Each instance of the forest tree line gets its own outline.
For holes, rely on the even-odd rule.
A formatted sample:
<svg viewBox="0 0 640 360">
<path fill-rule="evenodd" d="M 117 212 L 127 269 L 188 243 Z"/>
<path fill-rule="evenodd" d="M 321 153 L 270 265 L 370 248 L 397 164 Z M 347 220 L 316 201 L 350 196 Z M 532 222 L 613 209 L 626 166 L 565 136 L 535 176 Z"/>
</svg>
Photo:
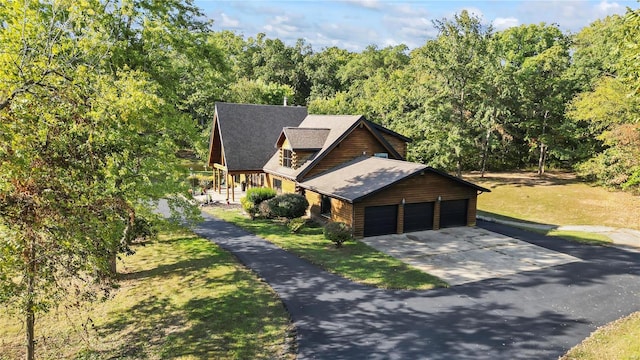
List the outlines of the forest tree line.
<svg viewBox="0 0 640 360">
<path fill-rule="evenodd" d="M 612 16 L 594 22 L 576 34 L 563 33 L 557 25 L 539 24 L 513 27 L 503 31 L 495 31 L 478 17 L 465 11 L 451 18 L 434 22 L 439 35 L 412 51 L 403 45 L 381 48 L 372 45 L 360 52 L 352 52 L 336 47 L 325 48 L 316 52 L 301 39 L 293 47 L 261 34 L 247 38 L 228 31 L 213 32 L 211 39 L 222 54 L 224 86 L 217 88 L 216 100 L 244 103 L 282 104 L 285 95 L 291 104 L 308 106 L 311 114 L 363 114 L 370 120 L 388 127 L 413 139 L 409 149 L 409 159 L 459 174 L 463 171 L 506 170 L 536 168 L 541 175 L 548 167 L 575 170 L 584 177 L 610 187 L 638 190 L 640 183 L 640 113 L 638 87 L 640 22 L 638 10 L 629 10 L 625 16 Z M 211 118 L 206 116 L 200 124 L 208 124 Z"/>
</svg>

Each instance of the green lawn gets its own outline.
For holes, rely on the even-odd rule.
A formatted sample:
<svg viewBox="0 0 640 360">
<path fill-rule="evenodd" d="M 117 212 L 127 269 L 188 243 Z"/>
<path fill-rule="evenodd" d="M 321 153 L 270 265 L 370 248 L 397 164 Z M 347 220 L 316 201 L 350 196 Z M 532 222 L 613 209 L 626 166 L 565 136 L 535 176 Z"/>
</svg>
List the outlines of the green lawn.
<svg viewBox="0 0 640 360">
<path fill-rule="evenodd" d="M 121 276 L 121 286 L 109 300 L 79 310 L 54 312 L 36 320 L 37 354 L 40 359 L 74 358 L 91 359 L 287 359 L 293 359 L 291 327 L 288 315 L 277 295 L 252 273 L 238 264 L 234 257 L 211 243 L 187 231 L 163 232 L 158 240 L 136 247 L 136 255 L 125 257 L 119 265 Z M 0 359 L 16 359 L 24 357 L 22 347 L 24 331 L 19 321 L 0 312 Z M 84 322 L 90 326 L 83 329 Z"/>
<path fill-rule="evenodd" d="M 640 312 L 636 312 L 626 317 L 611 323 L 597 330 L 580 344 L 569 351 L 566 355 L 561 358 L 563 360 L 635 360 L 640 359 Z"/>
<path fill-rule="evenodd" d="M 640 197 L 624 192 L 609 191 L 603 188 L 581 182 L 573 175 L 569 173 L 555 172 L 549 173 L 542 178 L 538 178 L 534 173 L 518 172 L 520 173 L 488 173 L 485 178 L 481 178 L 476 174 L 470 174 L 464 178 L 491 190 L 491 193 L 483 193 L 478 198 L 478 209 L 484 212 L 532 222 L 557 225 L 600 225 L 625 228 L 640 229 Z"/>
<path fill-rule="evenodd" d="M 282 248 L 303 258 L 317 265 L 326 270 L 357 282 L 382 288 L 405 289 L 430 289 L 436 287 L 447 287 L 446 283 L 439 279 L 407 265 L 400 261 L 376 250 L 359 241 L 347 241 L 342 248 L 335 248 L 333 244 L 324 238 L 321 227 L 307 227 L 298 234 L 292 234 L 286 226 L 272 221 L 259 219 L 251 220 L 237 209 L 227 209 L 220 207 L 206 208 L 206 211 L 218 218 L 232 223 L 276 244 Z"/>
</svg>

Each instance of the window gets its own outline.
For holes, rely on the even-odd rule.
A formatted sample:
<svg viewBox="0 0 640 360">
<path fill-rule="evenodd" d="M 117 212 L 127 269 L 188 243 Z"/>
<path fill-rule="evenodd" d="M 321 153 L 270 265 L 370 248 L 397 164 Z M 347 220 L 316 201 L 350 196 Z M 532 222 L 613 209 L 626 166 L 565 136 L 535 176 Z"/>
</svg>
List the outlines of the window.
<svg viewBox="0 0 640 360">
<path fill-rule="evenodd" d="M 323 195 L 321 197 L 321 214 L 330 217 L 331 213 L 331 198 L 327 196 Z"/>
<path fill-rule="evenodd" d="M 375 153 L 374 156 L 377 157 L 384 158 L 388 158 L 388 153 Z"/>
<path fill-rule="evenodd" d="M 280 179 L 273 179 L 273 187 L 279 194 L 282 190 L 282 180 Z"/>
<path fill-rule="evenodd" d="M 289 168 L 292 168 L 292 151 L 287 149 L 283 149 L 282 152 L 282 166 Z"/>
</svg>

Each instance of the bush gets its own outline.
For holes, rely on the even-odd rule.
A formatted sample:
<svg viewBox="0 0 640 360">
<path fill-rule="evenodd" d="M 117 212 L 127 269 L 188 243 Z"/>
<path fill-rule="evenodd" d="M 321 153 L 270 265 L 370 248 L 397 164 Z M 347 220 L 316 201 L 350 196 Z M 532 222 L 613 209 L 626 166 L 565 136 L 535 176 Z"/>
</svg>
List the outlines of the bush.
<svg viewBox="0 0 640 360">
<path fill-rule="evenodd" d="M 295 218 L 290 220 L 287 224 L 287 225 L 289 229 L 292 233 L 297 233 L 304 228 L 305 224 L 306 226 L 307 219 L 300 217 L 299 218 Z"/>
<path fill-rule="evenodd" d="M 329 222 L 324 228 L 323 233 L 325 238 L 333 242 L 337 248 L 341 248 L 343 243 L 352 238 L 350 226 L 344 223 L 340 222 Z"/>
<path fill-rule="evenodd" d="M 253 220 L 258 214 L 267 218 L 272 217 L 267 215 L 268 211 L 264 212 L 260 206 L 266 200 L 270 199 L 276 196 L 276 193 L 274 189 L 266 188 L 251 188 L 246 191 L 246 196 L 240 199 L 243 208 L 250 216 Z"/>
<path fill-rule="evenodd" d="M 268 201 L 262 201 L 257 207 L 257 212 L 261 217 L 266 219 L 270 219 L 274 217 L 273 213 L 271 211 Z"/>
<path fill-rule="evenodd" d="M 250 215 L 251 219 L 254 219 L 255 217 L 258 213 L 258 208 L 246 197 L 242 197 L 240 200 L 242 206 L 245 212 Z"/>
<path fill-rule="evenodd" d="M 306 211 L 309 205 L 308 201 L 303 195 L 290 193 L 277 196 L 269 200 L 268 201 L 269 208 L 272 214 L 277 217 L 284 217 L 288 219 L 298 218 L 306 214 Z"/>
<path fill-rule="evenodd" d="M 275 190 L 270 188 L 260 187 L 258 188 L 251 188 L 246 191 L 246 198 L 256 206 L 262 202 L 269 199 L 274 198 L 277 194 Z"/>
</svg>

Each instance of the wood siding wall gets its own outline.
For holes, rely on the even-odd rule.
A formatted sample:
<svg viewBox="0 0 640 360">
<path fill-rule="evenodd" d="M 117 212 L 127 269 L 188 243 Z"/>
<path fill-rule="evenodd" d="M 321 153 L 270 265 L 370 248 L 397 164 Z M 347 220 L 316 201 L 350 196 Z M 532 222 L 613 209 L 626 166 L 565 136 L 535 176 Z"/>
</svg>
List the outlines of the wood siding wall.
<svg viewBox="0 0 640 360">
<path fill-rule="evenodd" d="M 403 217 L 402 199 L 404 198 L 406 203 L 435 202 L 434 215 L 434 229 L 439 228 L 440 218 L 440 203 L 436 201 L 440 195 L 442 201 L 468 199 L 467 224 L 471 226 L 475 224 L 477 194 L 475 189 L 460 184 L 455 181 L 439 175 L 427 172 L 423 175 L 417 175 L 399 182 L 398 183 L 383 191 L 354 204 L 354 236 L 361 237 L 364 235 L 364 208 L 368 206 L 398 205 L 398 234 L 403 232 Z"/>
<path fill-rule="evenodd" d="M 363 155 L 363 151 L 369 156 L 373 156 L 374 153 L 387 152 L 385 148 L 374 136 L 367 128 L 363 126 L 355 129 L 336 147 L 330 152 L 317 164 L 308 173 L 303 180 L 318 174 Z"/>
<path fill-rule="evenodd" d="M 330 220 L 334 222 L 343 222 L 353 227 L 353 205 L 345 201 L 339 199 L 331 198 L 331 216 Z M 322 195 L 307 189 L 304 194 L 309 203 L 309 215 L 312 217 L 321 217 L 321 207 Z"/>
<path fill-rule="evenodd" d="M 268 187 L 275 189 L 274 184 L 273 184 L 275 179 L 277 179 L 281 180 L 282 184 L 282 193 L 294 193 L 296 188 L 296 183 L 286 178 L 271 174 L 266 174 L 266 181 L 265 185 Z"/>
<path fill-rule="evenodd" d="M 387 133 L 381 132 L 384 139 L 401 155 L 403 159 L 406 159 L 407 155 L 407 143 L 403 140 L 397 137 Z"/>
</svg>

